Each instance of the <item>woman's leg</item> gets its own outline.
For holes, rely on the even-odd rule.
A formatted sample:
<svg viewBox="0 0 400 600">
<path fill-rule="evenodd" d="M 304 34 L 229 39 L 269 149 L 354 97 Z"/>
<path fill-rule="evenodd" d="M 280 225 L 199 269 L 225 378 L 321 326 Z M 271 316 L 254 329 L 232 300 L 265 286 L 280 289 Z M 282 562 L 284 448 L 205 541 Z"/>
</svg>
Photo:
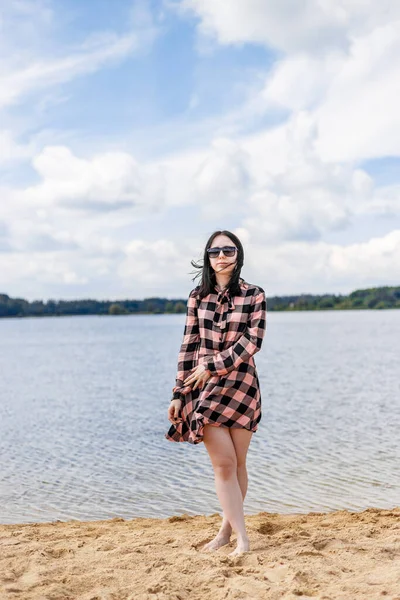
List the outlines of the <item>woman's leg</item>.
<svg viewBox="0 0 400 600">
<path fill-rule="evenodd" d="M 241 488 L 238 481 L 237 470 L 238 464 L 235 447 L 229 428 L 215 426 L 207 424 L 204 428 L 204 441 L 212 463 L 215 477 L 216 491 L 225 515 L 237 535 L 238 544 L 236 549 L 232 554 L 239 552 L 248 550 L 249 543 L 245 525 L 243 509 L 243 498 Z M 204 549 L 215 549 L 229 542 L 229 537 L 227 534 L 223 535 L 218 534 L 216 538 L 205 546 Z"/>
<path fill-rule="evenodd" d="M 241 490 L 243 501 L 244 501 L 247 492 L 248 484 L 248 477 L 246 465 L 246 459 L 249 446 L 252 438 L 253 432 L 242 428 L 228 428 L 234 445 L 237 459 L 237 476 Z M 230 536 L 232 532 L 232 527 L 229 521 L 223 513 L 223 520 L 220 528 L 219 533 L 226 537 L 226 535 Z"/>
</svg>

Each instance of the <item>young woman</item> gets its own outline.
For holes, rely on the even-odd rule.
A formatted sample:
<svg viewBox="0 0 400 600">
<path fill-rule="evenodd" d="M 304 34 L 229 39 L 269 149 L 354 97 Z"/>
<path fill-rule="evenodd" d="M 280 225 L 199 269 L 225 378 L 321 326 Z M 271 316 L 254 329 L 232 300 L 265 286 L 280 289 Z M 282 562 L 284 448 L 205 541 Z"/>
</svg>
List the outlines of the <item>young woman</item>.
<svg viewBox="0 0 400 600">
<path fill-rule="evenodd" d="M 241 241 L 233 233 L 224 230 L 214 232 L 207 242 L 204 254 L 204 263 L 201 267 L 192 261 L 192 265 L 201 269 L 202 281 L 189 293 L 183 339 L 178 358 L 178 370 L 172 398 L 168 411 L 168 419 L 172 424 L 165 436 L 169 441 L 196 443 L 204 442 L 214 470 L 216 491 L 223 510 L 223 520 L 219 531 L 215 538 L 204 546 L 202 550 L 211 551 L 229 543 L 232 530 L 237 534 L 237 547 L 229 555 L 235 555 L 249 550 L 249 540 L 246 531 L 243 504 L 247 489 L 246 455 L 253 433 L 257 430 L 261 417 L 261 398 L 259 381 L 253 356 L 260 350 L 266 329 L 266 299 L 264 290 L 260 287 L 247 282 L 239 275 L 245 259 Z"/>
</svg>

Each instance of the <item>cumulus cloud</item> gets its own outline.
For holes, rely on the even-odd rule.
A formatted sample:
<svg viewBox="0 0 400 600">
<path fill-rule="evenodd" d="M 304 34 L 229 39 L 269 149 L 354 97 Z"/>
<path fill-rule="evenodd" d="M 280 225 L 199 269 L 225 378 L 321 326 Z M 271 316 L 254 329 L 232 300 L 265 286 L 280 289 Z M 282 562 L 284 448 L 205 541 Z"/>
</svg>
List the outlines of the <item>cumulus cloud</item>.
<svg viewBox="0 0 400 600">
<path fill-rule="evenodd" d="M 165 289 L 167 293 L 173 293 L 173 285 L 171 285 L 171 271 L 176 274 L 175 284 L 185 283 L 190 264 L 188 258 L 194 253 L 194 246 L 189 244 L 189 240 L 184 238 L 178 242 L 166 239 L 159 239 L 153 242 L 140 239 L 133 240 L 124 246 L 124 257 L 118 265 L 118 274 L 126 289 L 132 289 L 132 282 L 139 281 L 143 283 L 148 291 Z"/>
<path fill-rule="evenodd" d="M 194 275 L 189 258 L 199 259 L 203 246 L 205 237 L 188 235 L 174 240 L 160 238 L 152 242 L 139 237 L 127 244 L 120 244 L 121 254 L 117 257 L 98 254 L 89 256 L 82 252 L 30 252 L 29 257 L 22 253 L 0 254 L 0 267 L 3 282 L 7 282 L 17 293 L 21 285 L 24 290 L 23 296 L 31 299 L 43 296 L 43 289 L 57 290 L 57 295 L 65 298 L 86 297 L 95 289 L 97 298 L 124 297 L 140 298 L 156 295 L 173 298 L 185 297 Z M 254 238 L 251 230 L 241 227 L 233 229 L 245 245 L 245 262 L 243 274 L 249 282 L 263 282 L 268 294 L 317 293 L 346 293 L 358 287 L 366 287 L 378 285 L 398 285 L 400 274 L 400 230 L 395 230 L 383 236 L 354 244 L 329 244 L 323 241 L 290 241 L 268 246 Z"/>
<path fill-rule="evenodd" d="M 269 74 L 264 88 L 259 95 L 259 103 L 263 103 L 264 111 L 269 107 L 283 107 L 291 111 L 310 109 L 318 105 L 323 99 L 330 84 L 342 67 L 345 60 L 345 55 L 336 53 L 321 57 L 300 52 L 277 61 Z"/>
<path fill-rule="evenodd" d="M 370 200 L 363 208 L 365 213 L 377 213 L 394 217 L 398 217 L 400 214 L 400 185 L 398 184 L 392 185 L 382 186 L 376 190 L 375 194 L 372 196 Z"/>
<path fill-rule="evenodd" d="M 189 11 L 198 17 L 200 30 L 202 34 L 215 36 L 220 44 L 228 44 L 259 43 L 285 52 L 314 51 L 322 52 L 337 49 L 346 50 L 353 35 L 361 35 L 369 32 L 377 26 L 400 17 L 400 7 L 398 3 L 387 0 L 378 3 L 373 0 L 344 0 L 340 1 L 330 0 L 323 2 L 316 0 L 307 0 L 300 2 L 294 2 L 290 0 L 233 0 L 229 2 L 216 2 L 212 0 L 182 0 L 178 5 L 181 11 Z"/>
<path fill-rule="evenodd" d="M 2 285 L 6 282 L 17 290 L 21 281 L 28 286 L 25 290 L 24 297 L 28 299 L 34 299 L 36 295 L 35 290 L 48 284 L 55 284 L 67 287 L 69 284 L 83 284 L 87 283 L 89 279 L 87 275 L 84 271 L 87 265 L 79 267 L 78 261 L 76 261 L 75 270 L 72 266 L 73 261 L 66 258 L 60 257 L 59 253 L 53 255 L 48 253 L 46 255 L 40 254 L 31 254 L 27 256 L 21 253 L 11 253 L 9 254 L 0 254 L 0 266 L 2 274 Z M 3 286 L 2 293 L 9 293 Z"/>
<path fill-rule="evenodd" d="M 371 287 L 379 285 L 398 285 L 400 277 L 400 230 L 394 230 L 386 235 L 373 238 L 365 242 L 341 245 L 337 244 L 329 244 L 323 241 L 309 243 L 302 241 L 286 243 L 266 248 L 261 244 L 253 244 L 247 253 L 246 264 L 249 270 L 249 277 L 259 278 L 259 273 L 264 273 L 268 288 L 272 285 L 279 287 L 279 294 L 293 294 L 295 289 L 298 293 L 344 293 L 352 291 L 358 287 Z M 249 240 L 252 234 L 248 232 Z M 269 293 L 273 294 L 272 290 L 268 289 Z"/>
<path fill-rule="evenodd" d="M 230 211 L 237 210 L 247 197 L 250 181 L 250 176 L 248 168 L 248 158 L 244 150 L 239 144 L 227 139 L 215 139 L 193 178 L 193 193 L 198 201 L 203 215 L 211 218 L 224 217 L 228 205 Z"/>
<path fill-rule="evenodd" d="M 313 117 L 318 134 L 316 147 L 322 160 L 335 162 L 361 160 L 376 157 L 400 154 L 400 115 L 396 105 L 400 78 L 400 20 L 378 27 L 366 35 L 352 39 L 348 53 L 333 53 L 324 57 L 317 57 L 303 53 L 292 54 L 278 61 L 267 78 L 266 83 L 257 100 L 257 104 L 264 112 L 277 105 L 293 112 L 307 110 Z"/>
<path fill-rule="evenodd" d="M 210 0 L 183 0 L 179 5 L 181 10 L 198 15 L 200 31 L 216 36 L 220 44 L 256 43 L 265 45 L 282 51 L 267 77 L 264 88 L 247 103 L 247 113 L 254 112 L 265 115 L 276 107 L 293 112 L 307 110 L 312 112 L 318 131 L 317 147 L 322 160 L 335 162 L 362 160 L 374 157 L 400 155 L 400 112 L 396 109 L 400 76 L 400 4 L 387 1 L 377 3 L 372 1 L 326 2 L 322 3 L 315 0 L 304 2 L 249 0 L 233 0 L 229 4 Z"/>
<path fill-rule="evenodd" d="M 331 82 L 323 101 L 317 109 L 315 114 L 319 129 L 318 150 L 323 160 L 336 161 L 347 161 L 400 154 L 400 115 L 397 98 L 399 93 L 400 71 L 400 19 L 377 28 L 365 37 L 355 39 L 352 45 L 350 54 Z"/>
<path fill-rule="evenodd" d="M 323 162 L 315 148 L 318 132 L 313 116 L 306 112 L 296 113 L 285 125 L 259 139 L 250 138 L 244 142 L 251 167 L 252 183 L 247 202 L 248 209 L 243 221 L 243 226 L 251 231 L 251 235 L 267 244 L 290 239 L 318 240 L 327 232 L 346 228 L 350 225 L 354 215 L 380 208 L 375 202 L 376 194 L 371 177 L 363 170 L 351 164 L 336 164 Z M 279 160 L 275 151 L 277 143 L 280 149 Z"/>
<path fill-rule="evenodd" d="M 65 208 L 86 211 L 108 211 L 134 207 L 139 215 L 141 211 L 149 213 L 160 209 L 163 199 L 163 181 L 161 169 L 156 166 L 140 165 L 130 154 L 122 152 L 110 152 L 94 156 L 89 159 L 76 157 L 69 148 L 62 146 L 45 148 L 33 161 L 33 165 L 42 180 L 39 184 L 27 188 L 23 193 L 24 200 L 38 207 L 43 206 L 59 205 Z"/>
<path fill-rule="evenodd" d="M 349 0 L 345 2 L 233 0 L 228 3 L 205 0 L 182 0 L 180 10 L 196 15 L 202 35 L 213 37 L 220 45 L 255 43 L 277 50 L 275 63 L 267 76 L 257 73 L 255 91 L 244 106 L 212 122 L 212 135 L 201 137 L 202 147 L 192 138 L 190 151 L 183 141 L 180 152 L 144 162 L 118 144 L 103 151 L 78 148 L 72 143 L 22 143 L 9 127 L 0 135 L 0 161 L 30 160 L 34 176 L 28 184 L 1 189 L 0 220 L 0 271 L 6 284 L 19 291 L 24 285 L 30 297 L 39 290 L 56 290 L 66 298 L 69 294 L 107 296 L 105 288 L 113 290 L 112 296 L 183 295 L 189 284 L 190 258 L 200 258 L 205 240 L 214 228 L 224 227 L 225 218 L 238 224 L 235 230 L 246 246 L 245 276 L 249 281 L 264 281 L 269 293 L 349 291 L 362 285 L 399 284 L 400 232 L 395 224 L 392 231 L 353 243 L 328 243 L 324 237 L 351 230 L 358 220 L 383 215 L 400 218 L 399 183 L 379 187 L 361 164 L 367 158 L 400 154 L 400 126 L 397 97 L 400 78 L 400 8 L 396 3 Z M 140 51 L 135 23 L 150 33 L 154 28 L 143 3 L 132 17 L 132 28 L 123 35 L 101 32 L 48 58 L 38 50 L 32 60 L 23 52 L 11 63 L 0 64 L 0 104 L 11 106 L 36 91 L 53 88 Z M 39 2 L 35 30 L 46 31 L 55 17 L 45 1 Z M 152 233 L 153 216 L 162 217 L 166 233 Z M 264 126 L 275 110 L 280 111 L 280 125 Z M 172 122 L 166 125 L 175 137 L 185 138 Z M 202 123 L 189 123 L 190 131 L 201 130 Z M 251 121 L 253 134 L 242 133 Z M 31 43 L 40 50 L 39 37 Z M 129 229 L 138 224 L 135 235 Z"/>
</svg>

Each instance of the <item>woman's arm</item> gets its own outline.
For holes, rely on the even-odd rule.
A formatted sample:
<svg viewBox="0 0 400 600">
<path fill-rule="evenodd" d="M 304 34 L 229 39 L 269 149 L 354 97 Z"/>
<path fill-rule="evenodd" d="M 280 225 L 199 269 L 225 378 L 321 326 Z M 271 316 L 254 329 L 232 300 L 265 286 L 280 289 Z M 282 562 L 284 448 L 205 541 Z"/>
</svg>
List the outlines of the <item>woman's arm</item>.
<svg viewBox="0 0 400 600">
<path fill-rule="evenodd" d="M 172 399 L 180 399 L 192 389 L 192 385 L 184 386 L 183 382 L 188 376 L 191 369 L 195 366 L 194 361 L 197 351 L 198 344 L 200 340 L 197 307 L 197 302 L 192 290 L 189 295 L 186 311 L 186 318 L 183 337 L 178 357 L 178 363 L 176 380 L 176 384 L 172 389 L 173 394 Z"/>
<path fill-rule="evenodd" d="M 258 287 L 258 291 L 253 295 L 252 302 L 251 313 L 249 316 L 249 323 L 246 331 L 232 346 L 221 352 L 214 354 L 214 356 L 207 359 L 206 366 L 211 373 L 215 375 L 224 375 L 237 368 L 242 362 L 246 361 L 257 352 L 261 349 L 262 343 L 266 330 L 266 299 L 264 290 Z"/>
</svg>

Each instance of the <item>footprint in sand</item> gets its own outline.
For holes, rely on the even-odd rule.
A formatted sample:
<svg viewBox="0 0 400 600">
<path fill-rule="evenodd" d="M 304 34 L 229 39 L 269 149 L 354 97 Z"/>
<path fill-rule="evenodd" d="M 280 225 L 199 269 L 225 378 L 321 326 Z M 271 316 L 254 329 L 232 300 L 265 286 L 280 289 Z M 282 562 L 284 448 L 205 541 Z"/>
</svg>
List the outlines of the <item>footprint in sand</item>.
<svg viewBox="0 0 400 600">
<path fill-rule="evenodd" d="M 266 535 L 272 535 L 282 530 L 283 528 L 284 527 L 273 523 L 269 521 L 264 521 L 266 522 L 262 522 L 257 528 L 256 531 L 261 534 Z"/>
<path fill-rule="evenodd" d="M 62 558 L 66 556 L 71 554 L 74 555 L 75 553 L 74 549 L 68 548 L 53 548 L 49 547 L 51 548 L 43 548 L 45 549 L 39 551 L 40 554 L 47 557 L 56 558 Z"/>
<path fill-rule="evenodd" d="M 347 547 L 350 543 L 346 543 L 342 540 L 337 539 L 333 538 L 326 538 L 324 539 L 316 540 L 311 543 L 317 551 L 334 549 L 339 548 L 343 548 Z"/>
<path fill-rule="evenodd" d="M 273 583 L 280 583 L 289 577 L 290 573 L 289 566 L 283 565 L 285 566 L 280 566 L 267 568 L 264 572 L 264 578 Z"/>
</svg>

